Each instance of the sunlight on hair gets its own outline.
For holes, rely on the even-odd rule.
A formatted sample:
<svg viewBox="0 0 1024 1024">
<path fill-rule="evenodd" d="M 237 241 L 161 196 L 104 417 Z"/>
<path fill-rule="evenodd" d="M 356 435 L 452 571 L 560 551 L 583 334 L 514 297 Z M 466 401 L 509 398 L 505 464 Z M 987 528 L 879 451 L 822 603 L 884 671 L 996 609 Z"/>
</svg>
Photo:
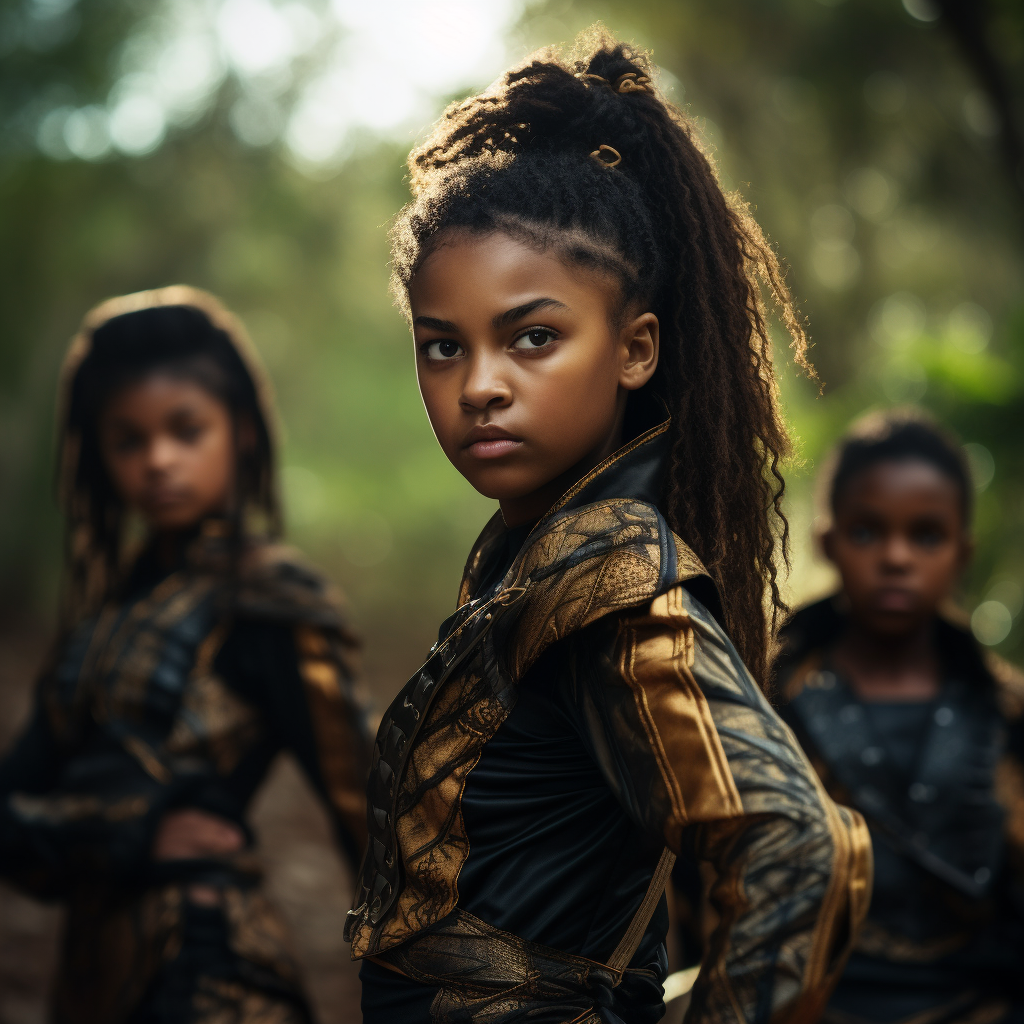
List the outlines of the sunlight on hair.
<svg viewBox="0 0 1024 1024">
<path fill-rule="evenodd" d="M 505 38 L 522 11 L 524 0 L 388 0 L 376 3 L 351 0 L 163 0 L 141 24 L 120 52 L 119 75 L 105 102 L 76 108 L 64 105 L 43 113 L 36 135 L 39 150 L 53 159 L 99 160 L 120 155 L 138 157 L 156 150 L 175 129 L 189 127 L 210 112 L 233 84 L 237 96 L 226 111 L 228 124 L 242 144 L 257 147 L 283 143 L 285 152 L 300 169 L 315 175 L 334 171 L 363 138 L 411 138 L 417 127 L 430 120 L 453 94 L 491 80 L 508 60 Z"/>
</svg>

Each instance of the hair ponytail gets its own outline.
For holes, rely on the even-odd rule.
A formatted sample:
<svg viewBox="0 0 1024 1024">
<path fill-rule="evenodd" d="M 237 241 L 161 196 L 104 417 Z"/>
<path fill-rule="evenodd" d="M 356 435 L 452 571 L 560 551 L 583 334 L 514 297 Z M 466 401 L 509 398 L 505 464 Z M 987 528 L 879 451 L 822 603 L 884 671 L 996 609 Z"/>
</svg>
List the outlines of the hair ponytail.
<svg viewBox="0 0 1024 1024">
<path fill-rule="evenodd" d="M 778 561 L 787 559 L 788 525 L 780 507 L 785 484 L 779 466 L 791 448 L 778 406 L 762 286 L 773 296 L 798 362 L 806 368 L 806 342 L 776 258 L 742 200 L 722 193 L 713 165 L 697 144 L 692 124 L 654 89 L 650 57 L 596 29 L 583 35 L 568 58 L 552 49 L 542 51 L 486 93 L 449 107 L 428 140 L 408 158 L 414 199 L 399 217 L 393 232 L 395 292 L 403 305 L 410 280 L 444 229 L 503 230 L 554 248 L 565 259 L 616 274 L 624 309 L 642 305 L 660 318 L 662 346 L 659 368 L 647 387 L 660 395 L 672 413 L 672 460 L 661 505 L 670 523 L 704 562 L 720 587 L 727 629 L 755 678 L 765 680 L 769 635 L 765 601 L 770 602 L 772 629 L 785 609 L 778 586 Z"/>
</svg>

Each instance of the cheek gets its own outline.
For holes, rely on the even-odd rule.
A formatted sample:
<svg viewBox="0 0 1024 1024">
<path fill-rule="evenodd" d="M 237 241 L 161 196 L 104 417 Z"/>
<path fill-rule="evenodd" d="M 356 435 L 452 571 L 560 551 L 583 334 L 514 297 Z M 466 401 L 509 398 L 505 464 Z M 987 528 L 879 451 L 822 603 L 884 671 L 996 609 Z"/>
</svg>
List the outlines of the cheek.
<svg viewBox="0 0 1024 1024">
<path fill-rule="evenodd" d="M 218 496 L 228 490 L 234 484 L 235 464 L 236 460 L 234 439 L 230 426 L 220 425 L 208 432 L 202 444 L 196 446 L 191 450 L 197 480 L 204 493 Z"/>
<path fill-rule="evenodd" d="M 615 417 L 618 391 L 617 369 L 611 360 L 579 359 L 565 362 L 549 374 L 538 374 L 534 379 L 524 381 L 521 389 L 522 395 L 530 400 L 538 419 L 549 423 L 563 423 L 570 435 L 588 427 L 604 426 Z"/>
<path fill-rule="evenodd" d="M 870 547 L 859 547 L 843 541 L 839 541 L 834 544 L 833 551 L 833 562 L 843 578 L 844 584 L 848 589 L 854 589 L 868 583 L 874 572 L 876 560 Z"/>
<path fill-rule="evenodd" d="M 956 545 L 951 544 L 934 553 L 925 561 L 926 573 L 932 586 L 941 589 L 945 587 L 951 587 L 956 581 L 960 566 L 959 551 Z"/>
<path fill-rule="evenodd" d="M 129 497 L 144 487 L 146 474 L 146 459 L 142 452 L 128 454 L 114 453 L 103 453 L 103 460 L 109 479 L 115 490 L 124 497 Z"/>
<path fill-rule="evenodd" d="M 452 369 L 442 373 L 421 372 L 417 367 L 417 379 L 421 398 L 431 426 L 440 444 L 445 448 L 456 439 L 447 437 L 452 432 L 458 433 L 463 426 L 461 422 L 462 411 L 459 402 L 462 380 L 456 370 Z"/>
</svg>

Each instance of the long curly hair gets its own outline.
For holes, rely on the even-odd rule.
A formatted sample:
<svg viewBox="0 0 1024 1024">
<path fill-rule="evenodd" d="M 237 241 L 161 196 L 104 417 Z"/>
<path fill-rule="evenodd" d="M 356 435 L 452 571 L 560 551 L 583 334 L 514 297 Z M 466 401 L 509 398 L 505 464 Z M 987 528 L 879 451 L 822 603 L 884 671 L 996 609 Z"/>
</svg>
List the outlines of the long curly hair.
<svg viewBox="0 0 1024 1024">
<path fill-rule="evenodd" d="M 502 231 L 548 248 L 570 263 L 613 273 L 620 281 L 622 310 L 641 307 L 658 315 L 662 342 L 658 370 L 645 388 L 659 395 L 672 413 L 672 449 L 661 506 L 670 524 L 703 561 L 720 588 L 726 627 L 754 677 L 764 682 L 770 637 L 785 607 L 779 588 L 779 562 L 788 560 L 788 525 L 781 507 L 784 485 L 780 467 L 791 446 L 778 406 L 763 291 L 772 297 L 798 363 L 808 370 L 805 335 L 773 251 L 740 197 L 723 194 L 712 159 L 701 149 L 693 123 L 657 91 L 651 56 L 613 38 L 598 25 L 579 38 L 572 52 L 543 49 L 482 94 L 449 106 L 427 140 L 409 155 L 413 200 L 400 214 L 393 229 L 393 291 L 407 313 L 409 281 L 447 230 Z"/>
<path fill-rule="evenodd" d="M 89 312 L 70 346 L 63 365 L 58 406 L 58 498 L 64 514 L 67 544 L 62 619 L 66 627 L 109 597 L 122 578 L 129 549 L 126 543 L 127 510 L 115 490 L 102 461 L 96 423 L 106 403 L 120 389 L 161 370 L 195 381 L 224 402 L 232 413 L 237 434 L 242 420 L 251 428 L 252 443 L 237 444 L 236 494 L 227 518 L 228 539 L 235 551 L 254 529 L 270 539 L 281 533 L 281 517 L 274 470 L 274 448 L 269 385 L 241 322 L 210 294 L 188 286 L 174 286 L 108 299 Z"/>
</svg>

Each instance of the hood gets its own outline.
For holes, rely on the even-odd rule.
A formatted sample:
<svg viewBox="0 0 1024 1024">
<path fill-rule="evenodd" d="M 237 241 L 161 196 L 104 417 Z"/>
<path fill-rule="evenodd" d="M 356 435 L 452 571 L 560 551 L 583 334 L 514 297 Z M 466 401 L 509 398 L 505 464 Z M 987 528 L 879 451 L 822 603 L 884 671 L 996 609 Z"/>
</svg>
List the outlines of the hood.
<svg viewBox="0 0 1024 1024">
<path fill-rule="evenodd" d="M 167 307 L 188 307 L 199 311 L 220 333 L 221 347 L 226 339 L 252 384 L 255 401 L 254 415 L 262 421 L 266 453 L 257 500 L 251 505 L 266 522 L 263 530 L 271 537 L 278 532 L 279 513 L 272 463 L 276 427 L 270 383 L 242 323 L 213 295 L 188 286 L 178 285 L 107 299 L 87 313 L 70 344 L 61 369 L 57 401 L 59 457 L 57 481 L 58 499 L 65 517 L 69 551 L 63 615 L 66 624 L 102 601 L 136 554 L 124 545 L 124 515 L 115 499 L 87 482 L 96 479 L 95 454 L 86 462 L 88 447 L 81 430 L 73 421 L 73 394 L 80 371 L 92 351 L 95 333 L 110 320 L 126 314 Z"/>
</svg>

